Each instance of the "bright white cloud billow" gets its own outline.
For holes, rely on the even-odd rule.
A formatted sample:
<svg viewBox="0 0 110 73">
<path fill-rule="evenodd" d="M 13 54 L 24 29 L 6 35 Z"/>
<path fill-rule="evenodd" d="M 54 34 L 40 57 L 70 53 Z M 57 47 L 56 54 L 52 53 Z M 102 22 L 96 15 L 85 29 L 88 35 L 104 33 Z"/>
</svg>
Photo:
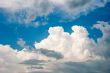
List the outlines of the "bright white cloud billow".
<svg viewBox="0 0 110 73">
<path fill-rule="evenodd" d="M 81 60 L 84 61 L 82 60 L 87 60 L 93 58 L 91 59 L 96 58 L 94 59 L 98 58 L 102 57 L 102 58 L 106 56 L 107 58 L 107 56 L 110 57 L 109 55 L 110 45 L 109 47 L 110 40 L 109 42 L 110 38 L 109 40 L 110 34 L 109 35 L 110 29 L 110 25 L 108 23 L 104 22 L 99 22 L 98 24 L 94 25 L 94 28 L 100 29 L 102 31 L 103 35 L 100 39 L 99 37 L 97 44 L 93 39 L 90 39 L 88 35 L 89 35 L 88 31 L 86 30 L 87 29 L 81 26 L 77 26 L 77 25 L 72 27 L 73 32 L 70 35 L 68 32 L 64 32 L 64 29 L 63 28 L 59 26 L 55 27 L 50 27 L 48 31 L 49 32 L 49 36 L 45 39 L 43 40 L 39 43 L 37 43 L 35 44 L 36 48 L 42 48 L 50 50 L 55 50 L 53 51 L 59 52 L 65 56 L 63 57 L 69 60 L 70 59 L 75 60 L 79 60 L 77 61 Z"/>
<path fill-rule="evenodd" d="M 26 25 L 30 25 L 35 26 L 44 25 L 42 24 L 38 24 L 36 25 L 37 22 L 31 22 L 33 21 L 39 16 L 47 16 L 51 14 L 52 13 L 54 13 L 54 11 L 57 11 L 53 9 L 57 9 L 58 12 L 64 12 L 61 14 L 64 14 L 64 15 L 60 16 L 63 17 L 63 16 L 65 17 L 65 13 L 66 13 L 67 18 L 72 18 L 74 19 L 80 16 L 80 14 L 86 14 L 90 11 L 97 8 L 105 6 L 110 0 L 30 0 L 32 1 L 28 0 L 0 0 L 0 9 L 2 9 L 6 11 L 7 12 L 8 12 L 9 17 L 9 21 L 15 20 L 16 21 L 22 23 Z"/>
<path fill-rule="evenodd" d="M 72 27 L 73 32 L 72 33 L 64 32 L 64 31 L 63 27 L 58 26 L 56 27 L 50 27 L 48 31 L 49 32 L 49 36 L 45 39 L 44 39 L 40 42 L 35 44 L 36 49 L 31 50 L 24 48 L 23 50 L 19 51 L 15 50 L 8 45 L 0 45 L 0 72 L 3 73 L 43 73 L 71 73 L 75 72 L 80 73 L 80 71 L 83 73 L 91 73 L 89 72 L 98 73 L 109 73 L 110 63 L 109 64 L 110 54 L 110 45 L 109 47 L 110 41 L 110 26 L 107 22 L 103 22 L 101 21 L 99 22 L 93 26 L 94 29 L 98 29 L 102 31 L 103 35 L 101 38 L 98 38 L 97 43 L 92 39 L 91 39 L 88 37 L 89 33 L 85 27 L 81 26 L 76 26 L 76 25 Z M 19 41 L 21 44 L 23 40 L 19 40 Z"/>
</svg>

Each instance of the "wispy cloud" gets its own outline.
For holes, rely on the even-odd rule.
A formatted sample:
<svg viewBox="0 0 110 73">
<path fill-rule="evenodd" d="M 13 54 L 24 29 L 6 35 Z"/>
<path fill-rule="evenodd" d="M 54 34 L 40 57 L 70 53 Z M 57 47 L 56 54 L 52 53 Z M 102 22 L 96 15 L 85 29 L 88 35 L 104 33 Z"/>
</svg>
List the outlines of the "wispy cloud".
<svg viewBox="0 0 110 73">
<path fill-rule="evenodd" d="M 0 8 L 3 9 L 8 12 L 9 19 L 10 21 L 14 21 L 14 20 L 21 23 L 25 24 L 27 26 L 29 25 L 34 26 L 38 26 L 43 24 L 38 24 L 36 25 L 37 22 L 33 22 L 37 17 L 42 16 L 46 17 L 47 16 L 51 14 L 52 13 L 54 13 L 54 10 L 56 12 L 55 8 L 56 10 L 57 8 L 57 11 L 63 14 L 63 15 L 60 16 L 64 18 L 65 18 L 66 15 L 66 18 L 76 19 L 78 17 L 83 14 L 86 14 L 92 10 L 96 9 L 97 8 L 105 6 L 107 2 L 108 4 L 109 0 L 59 0 L 61 1 L 57 0 L 31 0 L 32 1 L 28 0 L 0 0 Z"/>
</svg>

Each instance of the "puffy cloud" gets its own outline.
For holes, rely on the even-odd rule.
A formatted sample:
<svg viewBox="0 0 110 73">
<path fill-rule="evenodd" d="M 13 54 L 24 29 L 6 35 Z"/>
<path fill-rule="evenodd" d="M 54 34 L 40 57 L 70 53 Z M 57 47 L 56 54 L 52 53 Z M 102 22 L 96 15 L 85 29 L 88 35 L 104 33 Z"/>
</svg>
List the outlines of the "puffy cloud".
<svg viewBox="0 0 110 73">
<path fill-rule="evenodd" d="M 59 27 L 51 27 L 48 32 L 49 32 L 49 36 L 45 39 L 43 40 L 39 43 L 37 43 L 35 44 L 36 48 L 42 48 L 50 50 L 55 50 L 53 51 L 59 52 L 64 55 L 64 58 L 76 60 L 78 59 L 79 61 L 79 59 L 83 60 L 88 59 L 87 57 L 91 56 L 91 52 L 90 54 L 89 49 L 90 49 L 92 48 L 88 46 L 94 45 L 93 44 L 94 42 L 90 39 L 88 37 L 88 33 L 86 29 L 84 27 L 80 26 L 73 26 L 72 28 L 74 32 L 70 34 L 66 32 L 64 32 L 63 28 L 58 26 Z"/>
<path fill-rule="evenodd" d="M 27 26 L 30 25 L 35 26 L 44 25 L 42 22 L 41 24 L 35 21 L 36 22 L 33 22 L 37 17 L 42 16 L 46 17 L 47 16 L 53 12 L 54 12 L 56 11 L 53 9 L 57 9 L 59 13 L 60 11 L 66 13 L 66 15 L 68 18 L 73 18 L 73 19 L 78 17 L 82 14 L 86 14 L 90 11 L 99 7 L 101 7 L 106 6 L 104 5 L 110 1 L 110 0 L 96 0 L 98 1 L 94 0 L 30 0 L 32 1 L 28 0 L 0 0 L 0 8 L 6 10 L 8 12 L 9 20 L 10 21 L 14 20 L 23 24 Z M 63 15 L 60 16 L 65 16 L 65 14 Z"/>
<path fill-rule="evenodd" d="M 4 47 L 3 45 L 0 45 L 0 57 L 4 61 L 5 58 L 8 61 L 9 58 L 10 58 L 10 61 L 15 62 L 18 61 L 16 57 L 14 57 L 16 55 L 16 51 L 11 48 L 9 45 L 5 45 Z M 15 58 L 15 61 L 14 61 Z M 12 56 L 14 56 L 12 57 Z M 14 57 L 14 58 L 13 57 Z"/>
<path fill-rule="evenodd" d="M 35 54 L 35 52 L 24 49 L 20 51 L 15 50 L 8 45 L 0 45 L 0 72 L 3 73 L 27 73 L 31 70 L 28 70 L 28 66 L 22 63 L 29 60 L 29 62 L 32 58 L 34 60 L 35 59 L 38 64 L 37 60 L 40 61 L 41 60 L 48 61 L 49 59 L 49 58 L 43 55 L 36 52 Z"/>
<path fill-rule="evenodd" d="M 110 49 L 109 47 L 110 39 L 109 40 L 110 34 L 109 35 L 110 29 L 110 25 L 108 23 L 104 22 L 100 22 L 99 24 L 95 24 L 93 27 L 101 30 L 103 34 L 103 35 L 100 39 L 99 37 L 97 44 L 93 39 L 89 38 L 89 32 L 82 26 L 77 26 L 77 25 L 72 27 L 73 32 L 71 34 L 67 32 L 66 31 L 65 33 L 63 28 L 59 26 L 55 27 L 50 27 L 48 31 L 49 32 L 49 36 L 40 42 L 39 43 L 35 43 L 35 47 L 40 49 L 41 48 L 42 48 L 55 51 L 58 52 L 60 52 L 64 57 L 64 59 L 68 59 L 69 61 L 69 59 L 73 61 L 83 61 L 91 59 L 103 59 L 107 57 L 110 57 L 109 49 Z"/>
<path fill-rule="evenodd" d="M 26 49 L 24 49 L 20 51 L 15 50 L 8 45 L 0 45 L 0 72 L 3 73 L 28 73 L 34 71 L 41 71 L 39 70 L 46 72 L 48 72 L 48 69 L 45 68 L 47 68 L 47 64 L 52 61 L 56 61 L 56 59 L 62 58 L 59 56 L 61 55 L 53 51 L 43 50 L 44 49 L 40 50 L 35 50 L 31 51 Z"/>
<path fill-rule="evenodd" d="M 89 33 L 85 27 L 76 25 L 72 27 L 73 32 L 72 33 L 64 32 L 64 30 L 63 28 L 59 26 L 55 27 L 50 27 L 48 31 L 49 32 L 49 36 L 45 39 L 40 42 L 35 44 L 36 49 L 32 50 L 31 50 L 24 48 L 23 50 L 19 51 L 15 50 L 8 45 L 0 45 L 0 72 L 5 73 L 45 73 L 68 73 L 66 72 L 71 73 L 75 72 L 80 73 L 80 71 L 83 73 L 91 73 L 89 72 L 98 73 L 109 73 L 110 63 L 109 64 L 110 58 L 110 50 L 109 46 L 110 40 L 110 32 L 109 34 L 110 29 L 110 25 L 106 22 L 103 22 L 101 21 L 99 22 L 93 26 L 93 28 L 98 29 L 99 29 L 102 31 L 103 35 L 101 38 L 98 38 L 97 43 L 92 39 L 89 38 Z"/>
<path fill-rule="evenodd" d="M 6 72 L 11 73 L 17 73 L 22 72 L 26 69 L 18 64 L 21 60 L 18 58 L 17 59 L 17 54 L 15 50 L 14 50 L 8 45 L 0 45 L 0 72 L 3 73 L 8 73 Z"/>
</svg>

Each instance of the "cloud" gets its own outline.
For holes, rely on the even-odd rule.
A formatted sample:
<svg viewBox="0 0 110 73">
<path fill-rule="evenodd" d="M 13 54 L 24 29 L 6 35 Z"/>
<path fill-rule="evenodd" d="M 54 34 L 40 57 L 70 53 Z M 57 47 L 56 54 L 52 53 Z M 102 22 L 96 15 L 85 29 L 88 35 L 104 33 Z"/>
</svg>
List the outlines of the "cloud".
<svg viewBox="0 0 110 73">
<path fill-rule="evenodd" d="M 110 27 L 109 23 L 101 21 L 100 21 L 92 27 L 94 28 L 92 29 L 98 29 L 101 31 L 102 31 L 103 36 L 102 37 L 97 39 L 97 42 L 96 42 L 92 39 L 89 38 L 89 33 L 85 27 L 81 26 L 76 26 L 78 25 L 72 26 L 73 33 L 64 32 L 64 31 L 63 27 L 59 26 L 55 27 L 50 27 L 48 31 L 49 32 L 49 36 L 45 39 L 44 39 L 40 42 L 35 43 L 35 45 L 36 49 L 31 50 L 24 48 L 23 50 L 19 51 L 15 50 L 8 45 L 0 45 L 0 72 L 5 73 L 45 73 L 68 73 L 66 72 L 71 73 L 75 72 L 80 73 L 80 72 L 85 73 L 91 73 L 89 72 L 98 73 L 109 73 L 110 63 L 109 64 L 110 58 L 110 50 L 109 46 L 110 42 Z"/>
<path fill-rule="evenodd" d="M 53 51 L 53 50 L 42 49 L 38 49 L 33 51 L 40 52 L 40 54 L 42 54 L 50 58 L 54 58 L 54 59 L 58 60 L 63 58 L 63 55 L 61 53 Z"/>
<path fill-rule="evenodd" d="M 110 72 L 109 69 L 110 65 L 109 60 L 105 61 L 95 61 L 81 62 L 66 62 L 60 63 L 62 62 L 58 63 L 55 63 L 49 66 L 51 68 L 49 69 L 53 71 L 47 73 L 51 73 L 57 73 L 55 72 L 60 73 L 109 73 Z M 36 71 L 36 73 L 40 73 L 38 72 Z M 42 71 L 41 73 L 43 73 Z"/>
<path fill-rule="evenodd" d="M 97 0 L 99 1 L 93 0 L 88 0 L 90 1 L 86 0 L 65 0 L 65 6 L 64 7 L 68 9 L 66 10 L 71 12 L 69 13 L 78 12 L 79 10 L 79 14 L 81 12 L 85 12 L 85 13 L 89 11 L 87 10 L 91 11 L 90 10 L 100 7 L 102 7 L 108 2 L 110 1 L 108 0 Z M 97 5 L 97 3 L 98 3 L 98 4 Z"/>
<path fill-rule="evenodd" d="M 0 45 L 0 72 L 3 73 L 29 73 L 27 72 L 31 70 L 28 70 L 28 66 L 27 65 L 29 64 L 25 65 L 25 61 L 27 64 L 28 59 L 29 61 L 34 60 L 38 63 L 37 60 L 40 61 L 41 60 L 48 61 L 48 58 L 45 56 L 36 52 L 35 54 L 33 51 L 31 51 L 24 49 L 20 51 L 15 50 L 8 45 Z M 24 65 L 23 63 L 24 61 Z"/>
<path fill-rule="evenodd" d="M 26 43 L 21 37 L 17 42 L 18 45 L 23 48 L 25 47 Z"/>
<path fill-rule="evenodd" d="M 100 29 L 101 32 L 102 30 L 103 35 L 100 39 L 99 37 L 97 44 L 93 39 L 89 38 L 89 33 L 86 28 L 82 26 L 78 26 L 76 25 L 72 27 L 73 32 L 72 33 L 64 32 L 64 29 L 63 28 L 59 26 L 55 27 L 50 27 L 48 31 L 49 32 L 49 36 L 43 40 L 42 39 L 39 43 L 37 42 L 35 43 L 35 47 L 40 49 L 41 48 L 47 49 L 48 50 L 52 50 L 56 52 L 60 52 L 64 57 L 64 59 L 75 61 L 75 60 L 78 61 L 83 61 L 91 59 L 101 59 L 105 58 L 110 57 L 110 52 L 109 54 L 110 47 L 109 49 L 110 37 L 109 39 L 110 35 L 109 33 L 110 31 L 110 25 L 106 22 L 102 22 L 100 21 L 92 27 L 95 27 L 93 28 Z"/>
<path fill-rule="evenodd" d="M 49 62 L 54 61 L 56 61 L 57 57 L 59 59 L 60 58 L 59 55 L 56 54 L 59 54 L 52 51 L 45 50 L 41 49 L 43 50 L 32 50 L 34 51 L 30 50 L 24 49 L 20 51 L 15 50 L 8 45 L 0 45 L 0 72 L 5 73 L 28 73 L 34 71 L 38 70 L 37 71 L 41 70 L 42 71 L 46 72 L 49 71 L 44 68 L 48 66 L 46 66 Z M 55 58 L 56 56 L 56 59 L 53 58 Z M 43 53 L 40 53 L 41 52 Z"/>
<path fill-rule="evenodd" d="M 94 0 L 30 0 L 32 1 L 28 0 L 0 0 L 0 8 L 6 11 L 8 16 L 9 16 L 8 19 L 10 22 L 13 21 L 18 22 L 27 26 L 31 25 L 32 26 L 36 26 L 36 27 L 40 25 L 46 25 L 44 24 L 46 23 L 42 23 L 40 24 L 39 22 L 35 21 L 36 18 L 40 16 L 43 17 L 48 17 L 49 14 L 50 16 L 50 14 L 55 12 L 56 14 L 56 10 L 54 9 L 58 9 L 57 10 L 61 15 L 62 13 L 61 17 L 65 18 L 66 15 L 66 18 L 75 19 L 81 15 L 84 14 L 86 14 L 91 11 L 97 8 L 105 6 L 110 0 L 96 0 L 98 1 Z M 44 22 L 49 22 L 47 21 L 46 21 Z M 36 22 L 33 22 L 34 21 Z"/>
<path fill-rule="evenodd" d="M 16 42 L 18 46 L 22 49 L 29 49 L 27 50 L 34 48 L 32 47 L 28 45 L 27 45 L 26 41 L 21 38 L 19 38 L 17 42 Z"/>
<path fill-rule="evenodd" d="M 62 17 L 63 19 L 61 20 L 65 19 L 64 20 L 70 19 L 68 20 L 74 20 L 78 18 L 82 15 L 86 15 L 90 12 L 98 8 L 103 7 L 109 2 L 110 2 L 110 0 L 60 0 L 63 2 L 58 6 L 60 6 L 59 10 L 61 10 L 63 12 Z"/>
<path fill-rule="evenodd" d="M 15 54 L 17 54 L 15 50 L 14 50 L 8 45 L 0 45 L 0 72 L 3 73 L 8 73 L 6 72 L 11 73 L 23 72 L 24 70 L 24 68 L 18 64 L 21 60 L 18 58 L 17 59 L 17 55 Z"/>
<path fill-rule="evenodd" d="M 49 1 L 47 0 L 46 1 L 42 0 L 30 0 L 32 1 L 28 0 L 0 0 L 0 8 L 6 10 L 4 11 L 8 12 L 8 15 L 10 19 L 9 20 L 9 21 L 13 21 L 11 20 L 16 21 L 20 23 L 24 23 L 27 27 L 29 24 L 34 26 L 35 23 L 31 21 L 33 21 L 37 18 L 35 17 L 42 16 L 46 16 L 52 12 L 53 11 L 53 7 Z"/>
<path fill-rule="evenodd" d="M 93 48 L 89 46 L 95 45 L 94 44 L 95 42 L 91 39 L 88 38 L 88 33 L 86 29 L 84 27 L 80 26 L 73 26 L 72 28 L 74 32 L 70 34 L 66 32 L 63 31 L 65 30 L 61 27 L 59 26 L 57 27 L 50 27 L 48 31 L 49 32 L 49 36 L 45 39 L 43 40 L 39 43 L 37 43 L 35 44 L 36 48 L 40 48 L 38 49 L 42 48 L 50 50 L 55 50 L 53 51 L 59 52 L 64 55 L 64 58 L 70 60 L 68 59 L 79 60 L 84 60 L 90 58 L 88 57 L 92 55 L 89 50 Z"/>
<path fill-rule="evenodd" d="M 109 39 L 110 35 L 110 26 L 108 22 L 100 21 L 95 25 L 93 27 L 102 31 L 103 36 L 97 40 L 97 48 L 100 50 L 96 52 L 100 53 L 99 54 L 104 56 L 105 57 L 109 57 L 110 59 L 110 46 L 109 45 L 110 41 L 110 37 Z"/>
</svg>

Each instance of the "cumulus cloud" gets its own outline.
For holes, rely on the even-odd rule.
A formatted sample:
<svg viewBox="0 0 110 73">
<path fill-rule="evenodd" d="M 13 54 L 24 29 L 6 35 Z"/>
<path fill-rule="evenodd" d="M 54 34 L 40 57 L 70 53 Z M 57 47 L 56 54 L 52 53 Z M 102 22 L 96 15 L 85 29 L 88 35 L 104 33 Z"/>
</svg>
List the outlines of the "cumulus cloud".
<svg viewBox="0 0 110 73">
<path fill-rule="evenodd" d="M 110 56 L 110 45 L 109 47 L 110 41 L 110 27 L 109 23 L 101 21 L 100 21 L 92 27 L 95 29 L 100 29 L 98 30 L 102 31 L 103 36 L 97 39 L 97 42 L 96 42 L 92 39 L 89 38 L 89 33 L 85 27 L 76 25 L 71 28 L 74 31 L 71 33 L 65 32 L 63 28 L 64 27 L 59 26 L 55 27 L 50 27 L 48 31 L 49 32 L 49 36 L 45 39 L 44 39 L 40 42 L 35 43 L 35 45 L 36 49 L 30 50 L 29 50 L 25 48 L 23 50 L 19 51 L 15 50 L 8 45 L 0 45 L 0 72 L 5 73 L 45 73 L 57 73 L 55 72 L 62 73 L 71 73 L 75 72 L 80 73 L 80 71 L 83 73 L 91 73 L 89 72 L 98 73 L 109 73 L 110 63 L 109 64 Z"/>
<path fill-rule="evenodd" d="M 82 26 L 77 26 L 77 25 L 72 27 L 73 32 L 72 33 L 64 32 L 64 29 L 63 28 L 59 26 L 55 27 L 50 27 L 48 31 L 49 32 L 49 36 L 40 42 L 39 43 L 35 43 L 35 47 L 40 49 L 41 48 L 47 49 L 49 50 L 53 50 L 57 52 L 61 52 L 59 53 L 63 54 L 64 58 L 68 59 L 69 61 L 69 59 L 81 61 L 91 59 L 98 59 L 102 58 L 106 56 L 107 57 L 110 55 L 109 50 L 110 50 L 109 45 L 110 41 L 109 37 L 110 37 L 109 31 L 110 33 L 110 25 L 108 23 L 104 22 L 98 22 L 98 24 L 95 24 L 93 27 L 97 29 L 100 29 L 102 31 L 103 35 L 100 39 L 99 37 L 97 44 L 93 39 L 89 38 L 89 33 L 86 28 L 85 28 Z"/>
<path fill-rule="evenodd" d="M 78 59 L 79 61 L 79 59 L 84 60 L 89 58 L 86 58 L 92 55 L 92 54 L 89 50 L 93 48 L 89 46 L 95 45 L 94 44 L 95 42 L 91 39 L 88 38 L 88 33 L 86 29 L 84 27 L 80 26 L 73 26 L 72 28 L 74 32 L 70 34 L 66 32 L 65 33 L 63 28 L 58 26 L 59 27 L 53 27 L 49 28 L 49 36 L 47 38 L 43 40 L 39 43 L 37 43 L 35 44 L 36 48 L 42 48 L 50 50 L 55 50 L 53 51 L 59 52 L 64 55 L 64 58 L 76 60 Z"/>
<path fill-rule="evenodd" d="M 0 45 L 0 72 L 3 73 L 28 73 L 29 69 L 28 71 L 28 67 L 29 66 L 25 65 L 25 61 L 26 63 L 29 59 L 29 61 L 33 60 L 37 61 L 35 62 L 38 63 L 37 60 L 40 61 L 41 60 L 48 61 L 49 60 L 48 57 L 45 56 L 36 52 L 35 54 L 35 52 L 24 49 L 20 51 L 15 50 L 8 45 Z M 24 65 L 23 63 L 24 61 Z"/>
<path fill-rule="evenodd" d="M 9 20 L 10 21 L 14 20 L 21 23 L 27 25 L 25 26 L 30 25 L 34 26 L 45 25 L 43 24 L 36 24 L 39 22 L 34 21 L 36 22 L 33 22 L 37 17 L 42 16 L 46 17 L 47 16 L 53 12 L 57 10 L 53 10 L 56 9 L 57 9 L 58 12 L 64 12 L 61 14 L 64 14 L 64 15 L 61 15 L 61 17 L 65 16 L 65 14 L 66 13 L 67 18 L 71 18 L 75 19 L 75 18 L 80 16 L 82 14 L 87 14 L 88 12 L 97 8 L 105 6 L 110 0 L 30 0 L 32 1 L 28 0 L 0 0 L 0 8 L 6 10 L 8 12 Z"/>
<path fill-rule="evenodd" d="M 17 58 L 16 54 L 17 54 L 15 50 L 12 49 L 9 45 L 5 45 L 4 47 L 4 45 L 0 45 L 0 72 L 4 73 L 8 73 L 6 72 L 11 73 L 17 73 L 25 71 L 24 70 L 24 68 L 18 64 L 21 60 Z"/>
</svg>

